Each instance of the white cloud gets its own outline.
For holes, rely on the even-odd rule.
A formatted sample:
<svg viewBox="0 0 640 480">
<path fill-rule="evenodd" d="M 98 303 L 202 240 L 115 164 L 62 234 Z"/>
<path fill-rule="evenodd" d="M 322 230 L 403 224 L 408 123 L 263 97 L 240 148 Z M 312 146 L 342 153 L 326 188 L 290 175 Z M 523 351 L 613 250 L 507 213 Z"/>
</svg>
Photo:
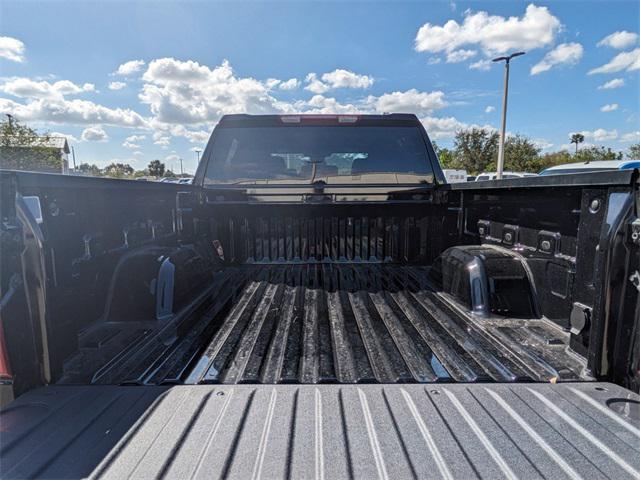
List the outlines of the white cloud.
<svg viewBox="0 0 640 480">
<path fill-rule="evenodd" d="M 126 83 L 125 82 L 115 81 L 114 82 L 110 82 L 107 87 L 111 90 L 120 90 L 126 87 Z"/>
<path fill-rule="evenodd" d="M 306 76 L 305 81 L 307 85 L 305 89 L 314 93 L 321 94 L 327 92 L 330 88 L 329 86 L 318 79 L 316 73 L 310 73 Z"/>
<path fill-rule="evenodd" d="M 533 142 L 537 147 L 544 150 L 549 149 L 554 146 L 554 144 L 545 139 L 534 139 Z"/>
<path fill-rule="evenodd" d="M 134 150 L 141 148 L 139 144 L 135 142 L 140 142 L 145 140 L 147 136 L 143 135 L 129 135 L 125 140 L 122 145 L 123 147 L 128 148 Z"/>
<path fill-rule="evenodd" d="M 209 138 L 212 129 L 202 130 L 190 130 L 186 128 L 181 125 L 171 127 L 171 134 L 175 136 L 180 136 L 188 139 L 190 143 L 201 143 L 206 142 Z"/>
<path fill-rule="evenodd" d="M 162 149 L 167 150 L 170 145 L 170 137 L 161 137 L 160 139 L 154 142 L 154 144 L 161 146 Z"/>
<path fill-rule="evenodd" d="M 558 150 L 561 151 L 569 151 L 574 152 L 576 148 L 574 143 L 567 143 L 559 145 Z M 579 149 L 584 149 L 593 147 L 597 146 L 592 143 L 586 142 L 584 142 L 579 144 Z"/>
<path fill-rule="evenodd" d="M 446 107 L 447 103 L 444 99 L 444 93 L 440 91 L 428 92 L 422 92 L 414 89 L 408 91 L 387 93 L 379 96 L 369 96 L 357 102 L 351 103 L 342 103 L 335 98 L 317 94 L 307 101 L 297 101 L 291 106 L 297 111 L 307 113 L 400 113 L 413 113 L 417 115 L 429 115 L 432 111 Z"/>
<path fill-rule="evenodd" d="M 427 62 L 429 66 L 430 65 L 435 65 L 441 63 L 441 58 L 439 57 L 430 57 Z"/>
<path fill-rule="evenodd" d="M 591 70 L 587 74 L 606 73 L 612 73 L 625 70 L 628 71 L 640 70 L 640 48 L 637 48 L 631 51 L 619 53 L 610 61 L 606 64 Z"/>
<path fill-rule="evenodd" d="M 84 129 L 81 135 L 82 141 L 93 142 L 106 142 L 109 138 L 107 134 L 104 129 L 100 126 L 92 126 Z"/>
<path fill-rule="evenodd" d="M 422 92 L 415 89 L 411 89 L 403 92 L 395 91 L 397 92 L 387 93 L 377 97 L 371 96 L 367 98 L 366 103 L 372 106 L 373 110 L 380 113 L 414 113 L 417 115 L 425 115 L 430 113 L 434 110 L 444 108 L 447 104 L 442 91 Z"/>
<path fill-rule="evenodd" d="M 157 131 L 153 133 L 153 138 L 154 144 L 161 146 L 164 149 L 168 148 L 170 144 L 170 137 L 165 134 L 166 133 L 161 131 Z"/>
<path fill-rule="evenodd" d="M 477 54 L 477 50 L 469 50 L 462 49 L 456 50 L 447 53 L 446 62 L 449 63 L 456 63 L 463 62 Z"/>
<path fill-rule="evenodd" d="M 473 63 L 469 65 L 469 68 L 472 69 L 477 70 L 486 71 L 490 70 L 491 64 L 492 62 L 489 60 L 480 60 L 478 61 Z"/>
<path fill-rule="evenodd" d="M 135 156 L 143 156 L 143 152 L 139 151 L 134 151 L 133 154 Z"/>
<path fill-rule="evenodd" d="M 617 103 L 613 103 L 611 104 L 607 104 L 603 105 L 600 109 L 601 112 L 611 112 L 617 110 L 619 106 Z"/>
<path fill-rule="evenodd" d="M 621 143 L 622 142 L 633 142 L 640 141 L 640 129 L 639 131 L 635 131 L 623 134 L 620 138 Z"/>
<path fill-rule="evenodd" d="M 141 71 L 145 64 L 145 61 L 141 60 L 131 60 L 120 65 L 114 74 L 114 75 L 127 76 L 131 75 L 140 71 Z"/>
<path fill-rule="evenodd" d="M 222 115 L 233 113 L 274 113 L 291 111 L 290 105 L 273 97 L 267 83 L 253 78 L 236 76 L 228 61 L 224 61 L 221 65 L 211 68 L 193 61 L 182 61 L 170 58 L 152 60 L 142 78 L 145 82 L 139 95 L 141 102 L 149 105 L 155 124 L 161 129 L 161 124 L 180 125 L 211 124 L 217 122 Z"/>
<path fill-rule="evenodd" d="M 288 80 L 281 82 L 277 87 L 281 90 L 292 90 L 298 88 L 300 81 L 296 78 L 292 78 Z"/>
<path fill-rule="evenodd" d="M 305 80 L 308 84 L 305 89 L 314 93 L 321 94 L 333 89 L 343 88 L 362 89 L 370 87 L 374 83 L 374 79 L 370 76 L 357 74 L 353 72 L 343 69 L 337 69 L 333 71 L 323 74 L 319 80 L 316 73 L 309 73 Z"/>
<path fill-rule="evenodd" d="M 415 51 L 437 53 L 454 51 L 465 45 L 478 45 L 486 55 L 502 54 L 512 50 L 530 50 L 543 47 L 552 44 L 558 31 L 562 27 L 560 21 L 549 12 L 548 8 L 530 4 L 522 17 L 506 17 L 490 15 L 486 12 L 467 12 L 462 25 L 454 20 L 448 20 L 443 26 L 434 25 L 427 23 L 420 28 L 415 39 Z"/>
<path fill-rule="evenodd" d="M 270 90 L 276 88 L 281 82 L 281 80 L 274 78 L 269 78 L 264 82 L 266 87 Z"/>
<path fill-rule="evenodd" d="M 638 34 L 626 31 L 617 31 L 607 36 L 598 42 L 597 46 L 605 46 L 617 49 L 623 49 L 629 47 L 633 45 L 637 42 L 638 38 Z"/>
<path fill-rule="evenodd" d="M 455 137 L 457 131 L 470 128 L 483 128 L 489 130 L 496 130 L 490 125 L 484 125 L 468 124 L 460 121 L 454 117 L 439 117 L 428 116 L 419 118 L 432 141 L 433 140 L 447 139 Z"/>
<path fill-rule="evenodd" d="M 68 80 L 62 80 L 52 83 L 45 81 L 37 81 L 24 77 L 13 77 L 0 86 L 0 90 L 6 93 L 17 97 L 35 99 L 43 99 L 45 98 L 62 100 L 64 96 L 95 91 L 95 85 L 88 83 L 81 85 L 76 84 Z"/>
<path fill-rule="evenodd" d="M 616 129 L 610 130 L 608 131 L 604 129 L 600 128 L 593 131 L 583 131 L 579 132 L 588 140 L 592 140 L 596 142 L 602 142 L 607 141 L 614 140 L 618 138 L 618 133 Z M 570 138 L 572 134 L 570 132 L 569 137 Z"/>
<path fill-rule="evenodd" d="M 493 106 L 487 106 L 485 109 L 485 113 L 491 113 L 495 111 L 495 107 Z"/>
<path fill-rule="evenodd" d="M 566 43 L 559 45 L 546 54 L 542 60 L 531 68 L 530 74 L 535 75 L 549 70 L 556 65 L 576 65 L 582 57 L 584 52 L 582 45 L 578 43 Z"/>
<path fill-rule="evenodd" d="M 453 117 L 432 117 L 428 116 L 420 119 L 431 140 L 438 140 L 442 139 L 453 138 L 458 130 L 465 129 L 468 125 L 459 121 Z"/>
<path fill-rule="evenodd" d="M 69 143 L 76 143 L 80 140 L 73 135 L 54 131 L 47 133 L 51 137 L 65 137 Z"/>
<path fill-rule="evenodd" d="M 305 113 L 314 113 L 318 114 L 329 113 L 359 113 L 363 111 L 362 109 L 352 104 L 342 104 L 334 98 L 328 97 L 319 94 L 313 96 L 304 106 Z M 301 103 L 299 106 L 303 106 Z"/>
<path fill-rule="evenodd" d="M 614 140 L 618 137 L 618 133 L 616 129 L 608 131 L 604 129 L 597 129 L 592 132 L 594 141 L 599 142 L 603 141 Z"/>
<path fill-rule="evenodd" d="M 134 142 L 138 142 L 142 141 L 146 139 L 146 135 L 142 135 L 136 134 L 138 135 L 131 135 L 127 137 L 126 137 L 125 141 Z"/>
<path fill-rule="evenodd" d="M 615 78 L 603 84 L 598 87 L 599 90 L 608 89 L 614 89 L 622 87 L 626 84 L 625 83 L 624 79 L 619 78 Z"/>
<path fill-rule="evenodd" d="M 20 63 L 25 60 L 24 54 L 25 50 L 25 46 L 24 43 L 17 39 L 10 37 L 4 36 L 0 36 L 0 57 L 8 60 Z"/>
<path fill-rule="evenodd" d="M 353 72 L 343 69 L 337 69 L 333 71 L 322 75 L 322 80 L 328 84 L 332 89 L 341 88 L 347 88 L 362 89 L 367 88 L 373 85 L 374 80 L 371 76 L 357 74 Z"/>
<path fill-rule="evenodd" d="M 168 162 L 176 162 L 180 160 L 180 158 L 177 154 L 173 153 L 164 158 L 165 161 Z"/>
<path fill-rule="evenodd" d="M 147 127 L 147 121 L 139 114 L 129 109 L 111 108 L 89 101 L 76 99 L 72 100 L 58 99 L 38 99 L 22 104 L 6 99 L 0 98 L 0 111 L 11 114 L 23 121 L 34 121 L 76 125 L 99 124 L 126 127 Z"/>
</svg>

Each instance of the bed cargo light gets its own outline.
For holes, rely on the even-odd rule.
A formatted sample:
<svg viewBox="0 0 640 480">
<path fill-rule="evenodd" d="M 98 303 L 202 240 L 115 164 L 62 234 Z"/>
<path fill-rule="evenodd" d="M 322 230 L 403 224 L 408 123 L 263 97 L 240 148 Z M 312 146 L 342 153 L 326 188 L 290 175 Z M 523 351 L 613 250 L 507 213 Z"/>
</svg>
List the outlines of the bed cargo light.
<svg viewBox="0 0 640 480">
<path fill-rule="evenodd" d="M 317 115 L 281 115 L 280 119 L 282 123 L 303 123 L 304 121 L 333 120 L 337 120 L 338 123 L 355 123 L 359 120 L 359 116 L 355 115 L 328 115 L 321 114 Z"/>
<path fill-rule="evenodd" d="M 280 119 L 282 123 L 300 123 L 301 119 L 300 116 L 280 116 Z"/>
</svg>

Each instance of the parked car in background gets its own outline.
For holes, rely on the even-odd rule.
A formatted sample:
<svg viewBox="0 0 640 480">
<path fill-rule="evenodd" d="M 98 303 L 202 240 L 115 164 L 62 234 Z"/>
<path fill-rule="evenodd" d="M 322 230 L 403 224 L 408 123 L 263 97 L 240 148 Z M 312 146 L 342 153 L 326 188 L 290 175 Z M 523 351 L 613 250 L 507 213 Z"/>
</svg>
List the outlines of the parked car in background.
<svg viewBox="0 0 640 480">
<path fill-rule="evenodd" d="M 445 176 L 447 183 L 458 183 L 467 181 L 467 171 L 463 169 L 464 170 L 448 169 L 442 169 Z"/>
<path fill-rule="evenodd" d="M 502 175 L 502 179 L 508 179 L 530 177 L 534 177 L 538 175 L 534 173 L 522 172 L 516 172 L 504 171 Z M 476 176 L 474 181 L 480 181 L 493 180 L 497 179 L 497 172 L 483 172 Z"/>
<path fill-rule="evenodd" d="M 193 182 L 193 177 L 181 177 L 183 178 L 175 177 L 164 177 L 159 180 L 159 182 L 164 183 L 185 184 L 192 184 Z"/>
<path fill-rule="evenodd" d="M 629 169 L 640 168 L 640 160 L 631 160 L 619 160 L 597 161 L 572 163 L 559 165 L 548 168 L 540 172 L 539 174 L 544 176 L 551 175 L 568 174 L 594 172 L 617 170 L 625 170 Z"/>
</svg>

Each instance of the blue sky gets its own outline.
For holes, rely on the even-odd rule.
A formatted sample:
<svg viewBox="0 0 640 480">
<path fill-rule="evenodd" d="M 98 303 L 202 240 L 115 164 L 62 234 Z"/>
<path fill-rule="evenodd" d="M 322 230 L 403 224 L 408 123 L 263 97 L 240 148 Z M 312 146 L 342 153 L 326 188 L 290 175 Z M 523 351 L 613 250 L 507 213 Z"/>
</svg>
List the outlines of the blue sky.
<svg viewBox="0 0 640 480">
<path fill-rule="evenodd" d="M 0 6 L 0 113 L 10 113 L 36 128 L 69 135 L 79 161 L 103 165 L 119 160 L 140 169 L 157 157 L 177 170 L 181 156 L 188 171 L 195 170 L 197 148 L 202 148 L 211 129 L 223 113 L 354 112 L 415 112 L 438 144 L 449 145 L 456 130 L 473 125 L 497 127 L 499 123 L 503 68 L 486 60 L 512 51 L 525 50 L 528 54 L 513 61 L 509 101 L 508 131 L 528 135 L 549 151 L 566 146 L 570 132 L 584 132 L 587 144 L 604 145 L 623 150 L 640 140 L 640 42 L 638 38 L 640 3 L 636 1 L 492 2 L 260 2 L 256 3 L 184 2 L 41 2 L 4 0 Z"/>
</svg>

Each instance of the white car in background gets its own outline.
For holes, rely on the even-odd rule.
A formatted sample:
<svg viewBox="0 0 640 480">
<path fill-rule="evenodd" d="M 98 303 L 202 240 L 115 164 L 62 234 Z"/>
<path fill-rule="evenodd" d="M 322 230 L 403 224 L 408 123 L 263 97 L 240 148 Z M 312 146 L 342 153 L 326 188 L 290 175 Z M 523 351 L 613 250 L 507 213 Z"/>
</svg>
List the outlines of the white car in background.
<svg viewBox="0 0 640 480">
<path fill-rule="evenodd" d="M 529 177 L 533 177 L 538 176 L 538 174 L 525 172 L 518 172 L 504 171 L 502 174 L 502 179 L 508 179 Z M 497 178 L 497 172 L 483 172 L 476 176 L 475 181 L 479 181 L 496 180 Z"/>
<path fill-rule="evenodd" d="M 615 170 L 640 169 L 640 160 L 611 160 L 607 161 L 597 161 L 573 163 L 563 164 L 548 168 L 540 172 L 541 176 L 582 173 L 608 171 Z"/>
<path fill-rule="evenodd" d="M 447 183 L 459 183 L 467 181 L 467 171 L 463 169 L 464 170 L 448 169 L 442 169 Z"/>
</svg>

